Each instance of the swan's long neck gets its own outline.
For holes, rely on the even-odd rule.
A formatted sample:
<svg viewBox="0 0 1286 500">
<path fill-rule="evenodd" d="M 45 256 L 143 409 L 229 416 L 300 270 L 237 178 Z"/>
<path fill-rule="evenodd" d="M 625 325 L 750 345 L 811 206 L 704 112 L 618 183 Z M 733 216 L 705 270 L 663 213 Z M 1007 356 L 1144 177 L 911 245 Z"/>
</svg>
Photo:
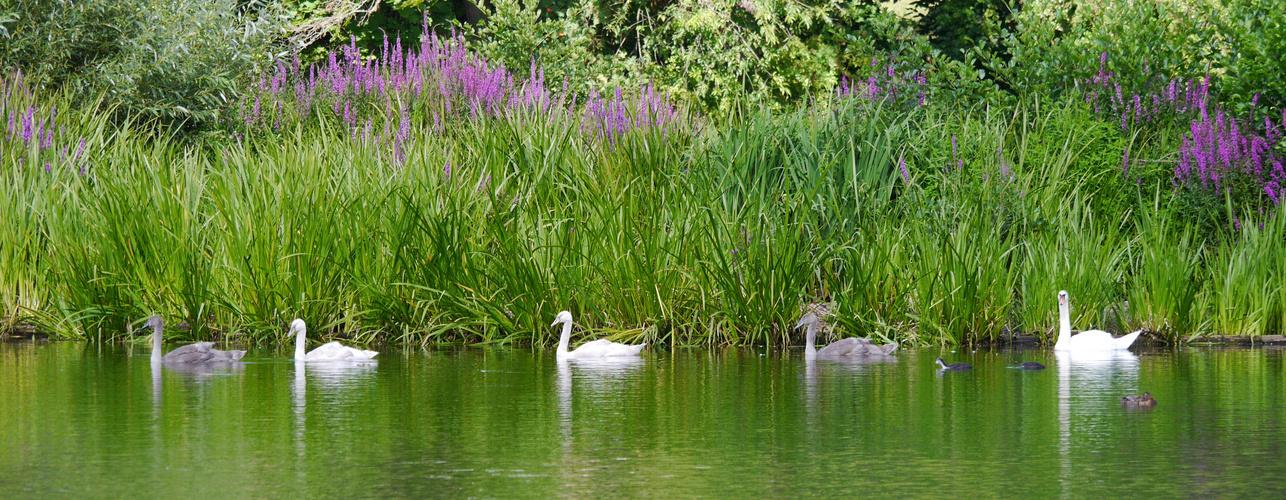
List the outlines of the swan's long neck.
<svg viewBox="0 0 1286 500">
<path fill-rule="evenodd" d="M 1060 303 L 1059 308 L 1059 332 L 1054 349 L 1057 349 L 1066 342 L 1070 341 L 1071 333 L 1069 307 L 1067 303 Z"/>
<path fill-rule="evenodd" d="M 811 323 L 807 325 L 806 336 L 805 359 L 815 359 L 817 354 L 817 350 L 815 346 L 815 340 L 817 327 L 816 323 Z"/>
<path fill-rule="evenodd" d="M 151 356 L 151 362 L 158 363 L 162 360 L 162 347 L 163 329 L 159 324 L 153 328 L 153 336 Z"/>
<path fill-rule="evenodd" d="M 563 357 L 568 354 L 568 350 L 570 335 L 572 328 L 572 321 L 568 321 L 563 323 L 561 335 L 556 354 L 557 357 Z"/>
<path fill-rule="evenodd" d="M 305 359 L 306 349 L 306 327 L 301 327 L 296 335 L 296 342 L 294 359 L 298 361 L 302 361 Z"/>
</svg>

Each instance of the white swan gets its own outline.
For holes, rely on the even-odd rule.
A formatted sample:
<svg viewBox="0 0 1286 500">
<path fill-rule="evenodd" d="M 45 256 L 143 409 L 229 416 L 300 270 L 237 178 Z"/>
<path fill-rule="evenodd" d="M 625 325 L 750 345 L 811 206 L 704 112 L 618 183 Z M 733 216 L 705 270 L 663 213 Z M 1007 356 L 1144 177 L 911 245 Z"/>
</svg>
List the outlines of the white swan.
<svg viewBox="0 0 1286 500">
<path fill-rule="evenodd" d="M 601 339 L 585 343 L 573 351 L 568 352 L 568 346 L 573 323 L 571 312 L 563 311 L 557 315 L 550 327 L 563 323 L 562 331 L 556 354 L 556 359 L 585 359 L 619 357 L 637 356 L 647 344 L 629 345 L 613 342 L 605 339 Z"/>
<path fill-rule="evenodd" d="M 1054 347 L 1055 351 L 1073 351 L 1077 352 L 1123 350 L 1128 349 L 1143 331 L 1139 330 L 1119 338 L 1114 338 L 1110 333 L 1099 330 L 1083 331 L 1076 335 L 1071 335 L 1071 329 L 1068 298 L 1068 292 L 1060 291 L 1058 295 L 1060 320 L 1059 334 Z"/>
<path fill-rule="evenodd" d="M 292 321 L 288 337 L 296 335 L 296 346 L 294 360 L 299 361 L 360 361 L 373 359 L 378 353 L 377 351 L 363 350 L 345 346 L 337 342 L 329 342 L 305 354 L 306 346 L 306 325 L 302 319 L 296 319 Z"/>
<path fill-rule="evenodd" d="M 819 321 L 815 314 L 810 312 L 804 315 L 794 328 L 798 329 L 803 326 L 807 326 L 806 335 L 805 360 L 810 360 L 818 358 L 845 360 L 850 359 L 856 359 L 866 356 L 881 357 L 890 355 L 897 349 L 897 344 L 875 345 L 870 339 L 850 337 L 839 340 L 830 344 L 819 350 L 815 346 L 815 339 Z"/>
<path fill-rule="evenodd" d="M 151 360 L 152 364 L 163 363 L 171 366 L 216 363 L 229 363 L 238 361 L 245 355 L 246 351 L 224 351 L 213 348 L 214 342 L 199 342 L 177 348 L 162 357 L 163 319 L 159 316 L 151 316 L 142 328 L 153 330 L 153 348 L 151 354 Z"/>
</svg>

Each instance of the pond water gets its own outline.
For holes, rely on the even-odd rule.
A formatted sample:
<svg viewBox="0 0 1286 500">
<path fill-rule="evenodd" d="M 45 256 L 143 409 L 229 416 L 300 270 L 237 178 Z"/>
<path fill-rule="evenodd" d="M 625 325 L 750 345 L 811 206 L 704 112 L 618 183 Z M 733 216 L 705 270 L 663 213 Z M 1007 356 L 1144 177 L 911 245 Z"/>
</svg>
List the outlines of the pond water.
<svg viewBox="0 0 1286 500">
<path fill-rule="evenodd" d="M 1050 351 L 980 351 L 900 350 L 894 362 L 877 364 L 805 363 L 799 350 L 697 349 L 646 352 L 643 360 L 622 364 L 558 364 L 551 351 L 500 349 L 387 350 L 370 366 L 296 366 L 285 350 L 252 350 L 237 367 L 202 371 L 152 370 L 145 347 L 63 342 L 0 344 L 0 497 L 305 497 L 392 496 L 523 497 L 712 496 L 794 497 L 971 495 L 976 497 L 1251 496 L 1286 493 L 1286 373 L 1281 350 L 1182 348 L 1095 359 L 1055 357 Z M 1153 409 L 1121 408 L 1120 396 L 1150 391 L 1160 403 Z M 933 362 L 938 356 L 976 366 L 971 372 L 939 372 Z M 1050 366 L 1041 372 L 1005 368 L 1035 360 Z"/>
</svg>

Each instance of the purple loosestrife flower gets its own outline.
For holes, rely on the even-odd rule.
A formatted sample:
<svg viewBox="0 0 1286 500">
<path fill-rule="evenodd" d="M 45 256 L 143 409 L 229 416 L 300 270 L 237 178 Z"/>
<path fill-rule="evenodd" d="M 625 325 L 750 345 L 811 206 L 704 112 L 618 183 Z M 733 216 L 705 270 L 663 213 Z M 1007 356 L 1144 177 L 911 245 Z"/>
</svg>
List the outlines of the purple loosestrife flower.
<svg viewBox="0 0 1286 500">
<path fill-rule="evenodd" d="M 45 119 L 42 118 L 39 122 L 36 128 L 34 137 L 39 147 L 42 151 L 45 147 L 44 143 L 45 131 Z"/>
<path fill-rule="evenodd" d="M 903 157 L 899 157 L 899 163 L 900 169 L 905 182 L 909 183 L 909 172 Z"/>
<path fill-rule="evenodd" d="M 438 114 L 434 132 L 443 133 L 445 122 L 464 113 L 458 105 L 466 106 L 470 118 L 478 119 L 503 116 L 515 110 L 539 108 L 546 113 L 552 105 L 564 113 L 579 111 L 573 95 L 571 107 L 567 107 L 567 79 L 556 101 L 546 86 L 544 68 L 532 60 L 523 82 L 502 65 L 494 65 L 468 50 L 463 34 L 454 32 L 449 39 L 434 35 L 426 15 L 422 24 L 426 35 L 417 46 L 404 48 L 400 39 L 384 41 L 375 52 L 378 57 L 364 57 L 351 35 L 350 43 L 327 52 L 325 60 L 302 69 L 295 60 L 288 66 L 282 62 L 274 65 L 253 87 L 252 91 L 237 106 L 240 111 L 237 117 L 249 128 L 284 125 L 316 117 L 309 111 L 314 104 L 328 107 L 350 128 L 361 122 L 368 109 L 381 100 L 385 105 L 385 116 L 392 116 L 391 102 L 421 102 L 424 86 L 436 83 L 441 101 L 432 100 L 429 109 Z M 593 113 L 585 113 L 580 126 L 587 133 L 596 133 L 610 141 L 634 128 L 661 127 L 663 136 L 670 123 L 678 120 L 669 96 L 655 98 L 649 85 L 638 92 L 615 99 L 601 99 Z M 262 115 L 265 96 L 274 119 L 269 121 Z M 398 130 L 403 149 L 409 145 L 407 131 Z M 385 134 L 376 139 L 382 141 L 399 138 Z"/>
<path fill-rule="evenodd" d="M 959 157 L 957 151 L 957 140 L 955 135 L 953 134 L 951 139 L 952 143 L 952 149 L 953 157 L 956 161 L 959 169 L 963 168 L 962 160 Z"/>
<path fill-rule="evenodd" d="M 22 127 L 22 133 L 23 141 L 30 143 L 33 131 L 33 122 L 34 106 L 29 109 L 28 113 L 23 116 Z"/>
</svg>

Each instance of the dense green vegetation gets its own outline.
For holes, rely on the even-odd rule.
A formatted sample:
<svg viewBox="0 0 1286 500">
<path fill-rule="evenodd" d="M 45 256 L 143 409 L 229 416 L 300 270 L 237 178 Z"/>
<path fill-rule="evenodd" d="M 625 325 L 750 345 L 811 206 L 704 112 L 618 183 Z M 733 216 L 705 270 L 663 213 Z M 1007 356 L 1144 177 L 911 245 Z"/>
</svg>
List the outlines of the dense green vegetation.
<svg viewBox="0 0 1286 500">
<path fill-rule="evenodd" d="M 573 21 L 590 10 L 501 3 L 469 36 L 382 37 L 371 51 L 357 26 L 338 22 L 318 43 L 353 32 L 347 43 L 275 60 L 271 20 L 310 15 L 278 4 L 234 2 L 245 36 L 191 35 L 206 45 L 252 55 L 229 76 L 201 70 L 215 50 L 134 71 L 139 55 L 100 49 L 89 59 L 69 42 L 66 56 L 33 58 L 27 17 L 1 14 L 6 65 L 17 71 L 0 83 L 0 163 L 0 327 L 26 322 L 61 336 L 117 337 L 150 312 L 189 323 L 185 335 L 230 334 L 271 341 L 292 317 L 305 317 L 318 331 L 369 340 L 549 343 L 553 314 L 570 308 L 582 326 L 618 339 L 684 343 L 788 343 L 794 321 L 809 304 L 834 303 L 838 331 L 925 344 L 975 342 L 1017 332 L 1048 334 L 1055 328 L 1057 290 L 1072 292 L 1074 325 L 1122 331 L 1143 328 L 1162 341 L 1181 341 L 1195 334 L 1277 334 L 1286 329 L 1286 225 L 1276 213 L 1285 173 L 1280 83 L 1266 63 L 1186 41 L 1206 28 L 1225 35 L 1209 43 L 1273 49 L 1279 35 L 1223 29 L 1233 14 L 1268 8 L 1250 0 L 1212 20 L 1194 20 L 1188 7 L 1152 7 L 1126 0 L 1108 6 L 1149 15 L 1157 36 L 1123 38 L 1125 21 L 1036 2 L 996 23 L 995 39 L 949 58 L 933 47 L 946 35 L 924 35 L 875 6 L 833 3 L 772 15 L 772 4 L 738 3 L 728 23 L 702 4 L 671 3 L 644 28 L 621 10 L 601 26 Z M 155 85 L 95 87 L 109 70 L 148 76 Z M 755 10 L 786 27 L 756 21 L 735 45 L 720 37 L 745 28 L 735 10 Z M 426 33 L 444 13 L 415 2 Z M 633 52 L 601 45 L 612 36 L 629 38 Z M 835 10 L 867 13 L 847 29 Z M 1217 76 L 1196 70 L 1222 63 Z"/>
</svg>

